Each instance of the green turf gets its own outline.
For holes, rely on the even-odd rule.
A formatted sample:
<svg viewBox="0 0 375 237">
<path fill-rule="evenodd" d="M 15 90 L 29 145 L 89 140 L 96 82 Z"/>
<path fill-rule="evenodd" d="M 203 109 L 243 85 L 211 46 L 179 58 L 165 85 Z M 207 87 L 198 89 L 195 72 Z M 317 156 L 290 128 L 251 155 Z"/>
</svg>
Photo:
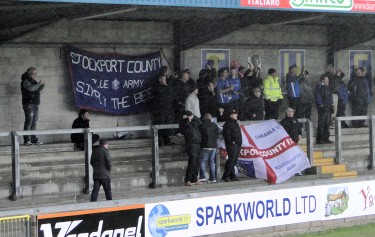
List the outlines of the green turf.
<svg viewBox="0 0 375 237">
<path fill-rule="evenodd" d="M 375 224 L 370 224 L 366 225 L 363 225 L 355 226 L 348 228 L 340 228 L 327 231 L 318 232 L 318 233 L 309 234 L 297 235 L 293 235 L 296 237 L 317 237 L 321 236 L 328 237 L 374 237 L 375 235 Z"/>
</svg>

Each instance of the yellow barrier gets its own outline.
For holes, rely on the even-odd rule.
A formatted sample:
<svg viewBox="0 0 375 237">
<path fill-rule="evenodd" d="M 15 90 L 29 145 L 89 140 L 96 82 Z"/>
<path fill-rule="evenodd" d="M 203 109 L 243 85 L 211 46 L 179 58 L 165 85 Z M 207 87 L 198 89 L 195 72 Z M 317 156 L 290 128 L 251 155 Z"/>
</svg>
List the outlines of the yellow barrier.
<svg viewBox="0 0 375 237">
<path fill-rule="evenodd" d="M 3 237 L 29 237 L 31 236 L 30 221 L 30 216 L 28 215 L 24 215 L 20 216 L 4 217 L 0 218 L 0 236 Z"/>
</svg>

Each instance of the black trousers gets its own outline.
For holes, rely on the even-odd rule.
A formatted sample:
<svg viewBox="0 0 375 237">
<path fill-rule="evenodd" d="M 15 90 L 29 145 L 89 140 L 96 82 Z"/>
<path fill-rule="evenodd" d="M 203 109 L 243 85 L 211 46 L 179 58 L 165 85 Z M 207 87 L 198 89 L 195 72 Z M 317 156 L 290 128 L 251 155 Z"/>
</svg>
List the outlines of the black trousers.
<svg viewBox="0 0 375 237">
<path fill-rule="evenodd" d="M 157 115 L 153 115 L 153 124 L 157 125 L 164 124 L 172 124 L 173 122 L 172 113 L 170 112 L 161 112 L 161 113 Z M 171 134 L 171 130 L 169 129 L 160 129 L 159 131 L 158 129 L 159 145 L 162 145 L 170 143 L 171 141 L 169 137 Z"/>
<path fill-rule="evenodd" d="M 346 104 L 344 104 L 342 100 L 339 99 L 338 101 L 337 110 L 336 117 L 345 117 L 345 110 Z M 342 127 L 347 127 L 347 125 L 345 121 L 342 121 L 341 123 Z"/>
<path fill-rule="evenodd" d="M 368 105 L 365 99 L 355 99 L 353 100 L 352 101 L 352 116 L 360 116 L 367 115 Z M 353 120 L 352 122 L 352 126 L 355 127 L 360 127 L 364 125 L 365 121 L 366 120 Z"/>
<path fill-rule="evenodd" d="M 226 161 L 224 173 L 222 177 L 224 179 L 229 178 L 231 179 L 236 178 L 235 170 L 234 167 L 236 166 L 240 152 L 240 148 L 242 148 L 236 144 L 232 144 L 234 145 L 228 146 L 226 148 L 228 155 L 228 160 Z"/>
<path fill-rule="evenodd" d="M 311 119 L 311 113 L 312 107 L 312 103 L 302 103 L 300 107 L 298 111 L 297 109 L 297 115 L 296 113 L 297 118 L 304 118 Z"/>
<path fill-rule="evenodd" d="M 94 179 L 94 184 L 91 196 L 91 200 L 89 201 L 93 202 L 97 201 L 98 193 L 101 185 L 102 187 L 103 185 L 104 193 L 105 191 L 106 200 L 112 200 L 111 183 L 111 179 Z"/>
<path fill-rule="evenodd" d="M 265 120 L 274 119 L 278 120 L 279 110 L 280 104 L 276 101 L 277 102 L 273 102 L 269 100 L 264 100 L 265 108 Z"/>
<path fill-rule="evenodd" d="M 200 168 L 201 162 L 200 154 L 201 152 L 201 145 L 199 144 L 186 144 L 186 149 L 188 156 L 188 164 L 186 172 L 185 182 L 189 182 L 193 183 L 197 182 L 198 173 Z"/>
<path fill-rule="evenodd" d="M 297 111 L 296 113 L 297 115 L 298 111 L 300 108 L 301 103 L 300 102 L 300 98 L 294 98 L 288 97 L 289 107 L 292 108 Z"/>
<path fill-rule="evenodd" d="M 330 135 L 329 128 L 331 120 L 331 115 L 330 108 L 318 108 L 318 125 L 317 134 L 316 138 L 318 143 L 327 141 L 328 140 Z"/>
</svg>

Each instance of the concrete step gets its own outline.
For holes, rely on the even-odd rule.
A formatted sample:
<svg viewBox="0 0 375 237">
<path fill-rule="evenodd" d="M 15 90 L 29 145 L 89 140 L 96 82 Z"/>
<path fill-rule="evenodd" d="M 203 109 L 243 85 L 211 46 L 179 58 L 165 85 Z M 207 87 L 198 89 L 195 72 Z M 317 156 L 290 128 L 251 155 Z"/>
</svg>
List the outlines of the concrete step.
<svg viewBox="0 0 375 237">
<path fill-rule="evenodd" d="M 336 173 L 341 172 L 345 172 L 346 170 L 346 165 L 344 164 L 336 164 L 332 165 L 325 165 L 318 167 L 317 166 L 318 173 L 325 174 Z"/>
<path fill-rule="evenodd" d="M 63 164 L 59 165 L 43 166 L 21 167 L 21 181 L 26 180 L 55 180 L 62 179 L 66 177 L 75 178 L 83 176 L 85 171 L 84 163 L 82 162 L 78 164 L 68 164 L 70 165 Z M 151 172 L 152 168 L 151 157 L 145 157 L 141 159 L 126 160 L 126 161 L 116 160 L 112 162 L 112 168 L 111 173 L 112 175 L 119 174 L 125 174 L 137 172 Z M 184 153 L 179 155 L 173 155 L 173 157 L 161 158 L 160 161 L 160 171 L 170 171 L 174 169 L 186 169 L 187 165 L 187 159 Z M 10 181 L 11 183 L 11 170 L 0 170 L 0 187 L 3 183 L 6 187 Z"/>
<path fill-rule="evenodd" d="M 369 144 L 361 144 L 353 142 L 354 143 L 343 143 L 342 146 L 342 153 L 343 157 L 351 157 L 359 155 L 370 155 Z M 314 150 L 319 150 L 323 152 L 323 157 L 334 157 L 336 156 L 334 144 L 326 144 L 322 145 L 318 145 L 314 147 Z"/>
<path fill-rule="evenodd" d="M 138 197 L 152 197 L 160 195 L 170 195 L 191 192 L 195 193 L 219 190 L 223 193 L 229 193 L 232 189 L 241 188 L 248 188 L 260 186 L 270 185 L 264 180 L 247 177 L 241 177 L 242 182 L 232 182 L 228 183 L 218 180 L 218 183 L 212 184 L 205 183 L 201 185 L 196 185 L 189 187 L 184 186 L 183 180 L 175 185 L 162 185 L 161 188 L 151 189 L 147 187 L 116 189 L 112 190 L 114 200 Z M 25 208 L 45 206 L 50 206 L 66 204 L 81 203 L 87 203 L 90 199 L 90 194 L 84 194 L 81 192 L 65 192 L 60 194 L 25 196 L 16 201 L 10 201 L 4 198 L 0 199 L 3 205 L 0 206 L 1 211 Z M 309 180 L 315 180 L 331 178 L 329 175 L 306 175 L 302 176 L 294 177 L 284 183 L 294 183 L 303 182 Z M 102 188 L 99 192 L 98 202 L 106 199 Z"/>
<path fill-rule="evenodd" d="M 343 172 L 337 172 L 333 173 L 333 178 L 346 178 L 357 177 L 357 171 L 345 171 Z"/>
<path fill-rule="evenodd" d="M 312 166 L 318 166 L 333 165 L 334 163 L 334 158 L 325 158 L 315 159 L 314 157 Z"/>
<path fill-rule="evenodd" d="M 341 160 L 342 163 L 347 165 L 348 169 L 353 170 L 360 171 L 364 171 L 368 170 L 368 166 L 370 165 L 369 155 L 365 155 L 364 153 L 364 155 L 360 155 L 350 156 L 345 155 Z"/>
<path fill-rule="evenodd" d="M 38 145 L 26 146 L 22 144 L 20 144 L 20 154 L 35 153 L 47 152 L 64 151 L 73 151 L 73 143 L 67 142 L 62 142 L 60 143 L 46 143 L 42 145 Z M 134 147 L 151 146 L 151 138 L 140 138 L 142 139 L 122 140 L 123 139 L 115 140 L 109 140 L 110 145 L 110 149 L 112 147 L 120 147 L 127 148 Z M 0 147 L 0 155 L 6 154 L 10 154 L 11 152 L 11 147 L 9 146 L 4 146 Z"/>
<path fill-rule="evenodd" d="M 68 177 L 66 176 L 62 179 L 42 179 L 38 180 L 32 179 L 21 179 L 21 196 L 55 195 L 61 193 L 74 193 L 79 194 L 82 192 L 84 183 L 84 175 L 75 177 L 73 176 Z M 111 179 L 112 188 L 114 191 L 119 190 L 135 189 L 148 187 L 150 180 L 150 171 L 139 172 L 112 174 Z M 174 169 L 176 170 L 161 171 L 159 180 L 161 185 L 175 185 L 184 183 L 185 169 Z M 0 182 L 0 198 L 8 198 L 10 191 L 10 183 Z M 8 183 L 8 187 L 4 186 Z"/>
</svg>

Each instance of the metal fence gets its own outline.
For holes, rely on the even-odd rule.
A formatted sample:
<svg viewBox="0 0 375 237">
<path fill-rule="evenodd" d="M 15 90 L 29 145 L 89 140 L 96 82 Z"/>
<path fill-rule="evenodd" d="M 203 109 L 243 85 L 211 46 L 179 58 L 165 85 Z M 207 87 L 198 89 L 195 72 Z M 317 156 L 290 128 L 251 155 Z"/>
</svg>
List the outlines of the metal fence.
<svg viewBox="0 0 375 237">
<path fill-rule="evenodd" d="M 21 215 L 23 216 L 18 216 L 6 217 L 0 218 L 0 236 L 3 237 L 30 237 L 31 235 L 31 224 L 30 226 L 31 221 L 31 217 L 28 215 Z"/>
<path fill-rule="evenodd" d="M 26 135 L 50 135 L 61 134 L 84 133 L 85 141 L 85 170 L 84 193 L 88 193 L 93 189 L 92 169 L 90 162 L 92 151 L 92 133 L 96 132 L 97 133 L 123 131 L 151 131 L 152 147 L 152 180 L 149 187 L 152 188 L 160 187 L 159 176 L 160 172 L 159 155 L 158 134 L 158 130 L 165 129 L 174 129 L 178 128 L 178 124 L 167 124 L 165 125 L 143 126 L 120 127 L 110 128 L 62 129 L 56 130 L 43 130 L 13 131 L 9 133 L 0 134 L 1 135 L 7 136 L 11 135 L 12 147 L 12 183 L 10 200 L 17 200 L 21 193 L 20 160 L 20 137 Z M 307 155 L 311 164 L 313 161 L 313 133 L 312 122 L 307 119 L 299 119 L 299 123 L 306 123 L 307 141 Z M 246 125 L 258 123 L 263 121 L 245 121 L 240 123 Z M 217 175 L 220 175 L 220 166 L 217 164 Z M 219 155 L 215 163 L 220 164 Z M 224 123 L 219 123 L 217 124 L 221 125 Z"/>
<path fill-rule="evenodd" d="M 335 163 L 337 164 L 341 164 L 342 162 L 343 155 L 342 154 L 342 129 L 341 122 L 344 121 L 348 121 L 365 120 L 368 122 L 369 126 L 368 125 L 369 133 L 369 146 L 370 150 L 369 163 L 368 169 L 373 169 L 374 167 L 375 153 L 374 154 L 375 134 L 375 116 L 373 115 L 370 115 L 366 116 L 354 116 L 336 117 L 335 122 Z"/>
</svg>

